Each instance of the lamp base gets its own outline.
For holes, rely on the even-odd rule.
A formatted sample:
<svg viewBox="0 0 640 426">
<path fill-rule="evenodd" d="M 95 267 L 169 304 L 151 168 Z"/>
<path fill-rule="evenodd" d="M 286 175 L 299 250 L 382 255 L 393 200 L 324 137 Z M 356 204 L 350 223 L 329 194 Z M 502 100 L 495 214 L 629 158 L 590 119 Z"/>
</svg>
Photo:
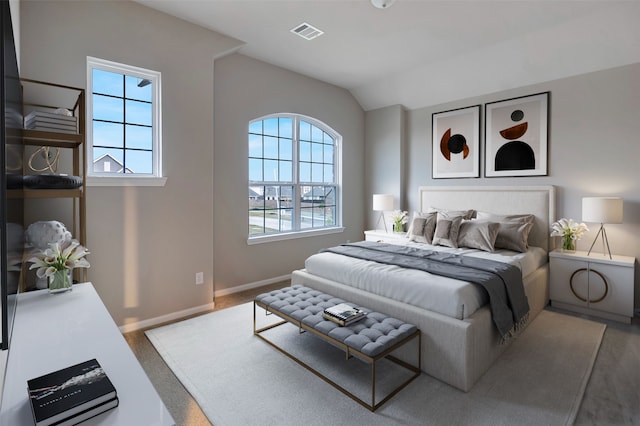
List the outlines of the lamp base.
<svg viewBox="0 0 640 426">
<path fill-rule="evenodd" d="M 384 212 L 381 212 L 380 216 L 376 224 L 376 229 L 381 220 L 382 220 L 384 227 L 385 232 L 388 232 L 386 222 L 384 218 Z"/>
<path fill-rule="evenodd" d="M 612 258 L 607 236 L 606 231 L 602 223 L 599 230 L 589 250 L 587 255 L 591 255 L 590 254 L 595 244 L 598 239 L 598 237 L 602 236 L 602 243 L 603 247 L 602 252 L 603 250 L 603 255 L 606 255 L 605 250 L 605 242 L 606 244 L 607 251 L 611 260 Z"/>
</svg>

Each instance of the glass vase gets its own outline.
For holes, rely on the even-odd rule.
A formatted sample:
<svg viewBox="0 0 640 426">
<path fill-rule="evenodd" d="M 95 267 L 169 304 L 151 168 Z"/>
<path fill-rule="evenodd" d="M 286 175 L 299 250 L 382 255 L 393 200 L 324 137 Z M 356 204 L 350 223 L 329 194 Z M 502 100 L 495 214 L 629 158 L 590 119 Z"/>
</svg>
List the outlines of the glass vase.
<svg viewBox="0 0 640 426">
<path fill-rule="evenodd" d="M 49 281 L 48 285 L 49 293 L 55 294 L 72 290 L 72 278 L 71 269 L 56 270 L 53 275 L 49 276 Z"/>
<path fill-rule="evenodd" d="M 562 237 L 562 251 L 565 252 L 570 253 L 574 253 L 576 250 L 575 244 L 575 240 L 568 235 L 566 235 Z"/>
</svg>

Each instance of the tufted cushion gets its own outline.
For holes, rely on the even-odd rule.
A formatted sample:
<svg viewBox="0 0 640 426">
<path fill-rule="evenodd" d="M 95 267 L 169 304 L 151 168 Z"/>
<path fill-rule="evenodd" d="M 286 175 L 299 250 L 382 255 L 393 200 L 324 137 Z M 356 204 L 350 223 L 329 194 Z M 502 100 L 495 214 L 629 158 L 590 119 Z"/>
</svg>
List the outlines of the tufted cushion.
<svg viewBox="0 0 640 426">
<path fill-rule="evenodd" d="M 365 318 L 350 325 L 343 327 L 331 321 L 324 319 L 322 315 L 324 309 L 341 303 L 347 303 L 352 306 L 356 305 L 301 285 L 293 286 L 257 295 L 256 300 L 268 306 L 275 312 L 281 312 L 326 335 L 370 357 L 375 357 L 408 336 L 415 332 L 416 326 L 365 308 L 359 307 L 369 313 Z"/>
<path fill-rule="evenodd" d="M 66 175 L 53 175 L 40 174 L 36 175 L 25 175 L 23 178 L 23 184 L 25 188 L 34 189 L 75 189 L 81 187 L 83 182 L 82 177 Z"/>
</svg>

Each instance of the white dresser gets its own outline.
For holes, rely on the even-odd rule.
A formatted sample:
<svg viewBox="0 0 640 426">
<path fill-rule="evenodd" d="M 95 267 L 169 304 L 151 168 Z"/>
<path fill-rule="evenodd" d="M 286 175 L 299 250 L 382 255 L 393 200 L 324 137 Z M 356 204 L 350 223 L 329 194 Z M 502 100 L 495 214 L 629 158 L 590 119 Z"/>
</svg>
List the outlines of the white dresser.
<svg viewBox="0 0 640 426">
<path fill-rule="evenodd" d="M 612 256 L 612 259 L 599 253 L 592 253 L 588 257 L 586 252 L 567 253 L 557 250 L 549 253 L 550 259 L 550 297 L 552 306 L 623 322 L 629 323 L 634 314 L 634 258 L 625 256 Z"/>
<path fill-rule="evenodd" d="M 0 425 L 22 426 L 34 424 L 28 400 L 26 383 L 29 379 L 94 358 L 98 360 L 115 387 L 119 398 L 119 406 L 86 421 L 81 425 L 174 425 L 175 423 L 158 394 L 106 309 L 91 283 L 75 284 L 71 292 L 53 295 L 44 290 L 25 293 L 19 295 L 8 359 L 0 411 Z"/>
</svg>

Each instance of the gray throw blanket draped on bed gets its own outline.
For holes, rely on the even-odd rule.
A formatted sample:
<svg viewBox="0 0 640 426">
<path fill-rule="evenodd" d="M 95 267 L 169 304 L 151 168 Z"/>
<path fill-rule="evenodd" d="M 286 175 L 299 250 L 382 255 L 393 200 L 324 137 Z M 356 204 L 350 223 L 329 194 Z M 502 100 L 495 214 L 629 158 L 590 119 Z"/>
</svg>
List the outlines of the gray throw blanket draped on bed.
<svg viewBox="0 0 640 426">
<path fill-rule="evenodd" d="M 363 241 L 365 242 L 351 243 L 321 250 L 351 257 L 425 271 L 430 273 L 473 283 L 481 286 L 488 292 L 493 321 L 503 340 L 507 340 L 528 321 L 529 306 L 523 287 L 521 271 L 515 266 L 501 262 L 406 246 Z"/>
</svg>

